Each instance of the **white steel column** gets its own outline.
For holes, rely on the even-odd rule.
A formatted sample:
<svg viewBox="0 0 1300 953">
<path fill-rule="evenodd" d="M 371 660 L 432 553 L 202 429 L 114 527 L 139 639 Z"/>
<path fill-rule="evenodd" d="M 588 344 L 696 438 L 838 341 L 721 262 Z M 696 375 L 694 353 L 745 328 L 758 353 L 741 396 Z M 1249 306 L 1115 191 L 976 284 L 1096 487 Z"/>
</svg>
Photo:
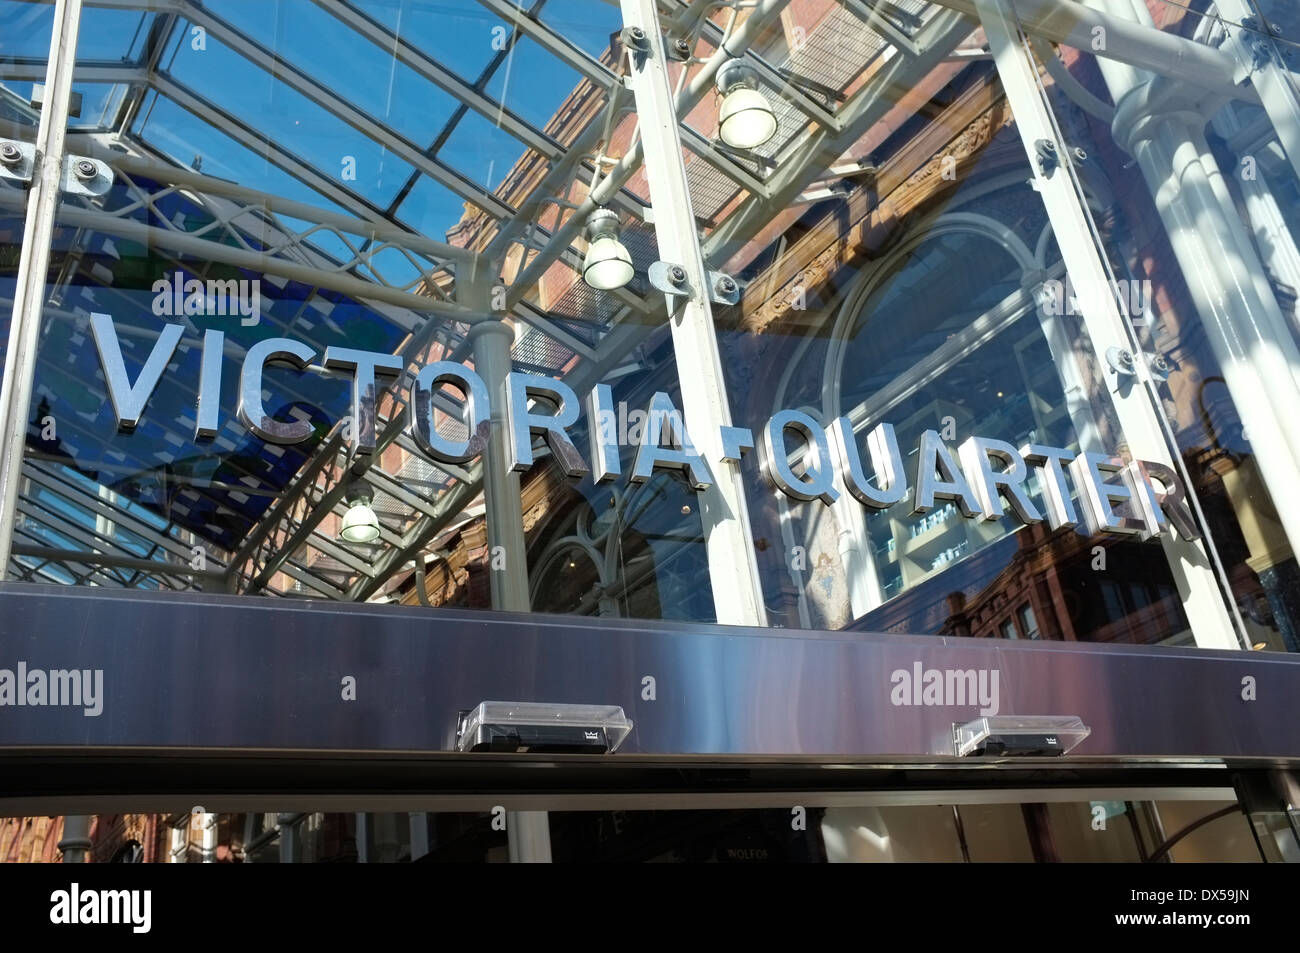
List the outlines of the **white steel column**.
<svg viewBox="0 0 1300 953">
<path fill-rule="evenodd" d="M 1096 289 L 1112 287 L 1111 276 L 1094 241 L 1092 225 L 1076 189 L 1066 143 L 1060 140 L 1038 86 L 1038 72 L 1020 39 L 1019 31 L 1007 14 L 1007 0 L 974 0 L 1023 144 L 1034 174 L 1033 183 L 1045 204 L 1068 274 L 1077 287 Z M 1205 541 L 1189 542 L 1165 532 L 1160 538 L 1198 647 L 1240 649 L 1238 629 L 1219 584 Z M 1105 373 L 1109 392 L 1132 457 L 1181 468 L 1173 457 L 1150 392 L 1155 387 L 1144 361 L 1138 360 L 1135 367 L 1142 383 L 1121 393 L 1110 370 Z M 1142 354 L 1112 295 L 1088 294 L 1081 303 L 1085 325 L 1100 368 L 1108 368 L 1107 349 L 1114 347 Z M 1061 165 L 1049 174 L 1040 167 L 1037 141 L 1053 142 Z"/>
<path fill-rule="evenodd" d="M 1294 77 L 1279 54 L 1277 46 L 1264 23 L 1260 22 L 1255 26 L 1263 34 L 1256 37 L 1243 28 L 1231 28 L 1233 44 L 1269 118 L 1273 124 L 1287 157 L 1296 173 L 1300 176 L 1300 93 L 1296 89 Z M 1229 22 L 1243 22 L 1256 17 L 1257 11 L 1251 0 L 1215 0 L 1218 13 Z"/>
<path fill-rule="evenodd" d="M 1267 273 L 1244 226 L 1203 132 L 1207 117 L 1193 108 L 1197 98 L 1183 99 L 1184 87 L 1149 72 L 1097 61 L 1117 108 L 1114 123 L 1114 141 L 1137 159 L 1201 319 L 1202 329 L 1219 365 L 1238 414 L 1249 429 L 1251 449 L 1268 486 L 1292 550 L 1300 553 L 1300 511 L 1283 503 L 1300 483 L 1300 352 L 1268 282 Z M 1136 18 L 1153 30 L 1148 12 L 1125 0 L 1091 0 L 1118 14 Z"/>
<path fill-rule="evenodd" d="M 0 395 L 0 580 L 8 573 L 17 500 L 19 495 L 31 391 L 35 374 L 36 356 L 56 209 L 60 200 L 66 131 L 82 0 L 56 0 L 45 82 L 45 96 L 37 132 L 34 163 Z"/>
<path fill-rule="evenodd" d="M 699 495 L 717 621 L 725 624 L 766 625 L 766 614 L 759 581 L 748 512 L 739 467 L 723 461 L 722 428 L 732 424 L 710 301 L 709 290 L 685 168 L 673 94 L 654 0 L 619 0 L 625 26 L 644 30 L 649 48 L 645 54 L 633 54 L 628 81 L 634 95 L 660 259 L 684 268 L 691 294 L 670 321 L 686 431 L 713 471 L 714 484 Z"/>
</svg>

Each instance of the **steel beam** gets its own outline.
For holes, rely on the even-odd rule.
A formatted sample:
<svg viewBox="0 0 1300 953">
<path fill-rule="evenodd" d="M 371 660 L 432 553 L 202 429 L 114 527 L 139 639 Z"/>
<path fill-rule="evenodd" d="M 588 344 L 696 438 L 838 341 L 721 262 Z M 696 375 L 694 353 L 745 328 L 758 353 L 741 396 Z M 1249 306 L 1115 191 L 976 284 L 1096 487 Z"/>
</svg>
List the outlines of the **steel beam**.
<svg viewBox="0 0 1300 953">
<path fill-rule="evenodd" d="M 21 492 L 31 393 L 33 388 L 55 219 L 62 192 L 65 139 L 81 10 L 81 0 L 56 0 L 45 82 L 46 97 L 36 135 L 34 164 L 15 285 L 15 295 L 0 391 L 0 568 L 9 566 L 17 500 Z"/>
<path fill-rule="evenodd" d="M 703 261 L 682 152 L 681 136 L 655 0 L 620 0 L 625 26 L 643 29 L 648 37 L 649 51 L 633 58 L 628 80 L 636 101 L 660 258 L 684 269 L 689 292 L 684 294 L 680 312 L 669 316 L 686 432 L 714 471 L 712 485 L 701 492 L 701 512 L 709 564 L 709 574 L 717 621 L 725 624 L 766 625 L 766 616 L 740 467 L 724 461 L 722 430 L 732 423 L 711 307 L 708 274 Z"/>
<path fill-rule="evenodd" d="M 479 319 L 476 315 L 454 304 L 431 297 L 397 289 L 340 271 L 330 271 L 261 252 L 235 247 L 180 231 L 151 226 L 139 220 L 124 218 L 89 207 L 66 205 L 58 211 L 58 220 L 62 223 L 96 230 L 135 240 L 149 247 L 159 247 L 268 274 L 273 274 L 318 287 L 331 289 L 356 298 L 382 302 L 405 308 L 417 313 L 427 313 L 469 323 Z"/>
<path fill-rule="evenodd" d="M 1028 33 L 1110 60 L 1158 72 L 1174 80 L 1224 97 L 1255 100 L 1253 92 L 1237 85 L 1238 66 L 1232 56 L 1214 48 L 1069 0 L 1015 0 L 1012 10 L 1022 28 Z M 935 4 L 972 16 L 976 16 L 977 0 L 930 0 Z M 1094 50 L 1094 38 L 1105 36 L 1104 48 Z"/>
<path fill-rule="evenodd" d="M 840 110 L 841 131 L 819 130 L 783 158 L 781 165 L 769 181 L 771 197 L 749 199 L 708 235 L 702 245 L 707 262 L 723 264 L 773 220 L 775 216 L 793 205 L 803 190 L 861 138 L 868 128 L 886 115 L 910 94 L 920 80 L 941 63 L 944 57 L 974 29 L 974 23 L 962 15 L 951 11 L 942 11 L 934 16 L 915 39 L 919 54 L 914 57 L 894 56 L 869 77 Z"/>
<path fill-rule="evenodd" d="M 534 41 L 574 70 L 601 88 L 608 89 L 618 83 L 618 78 L 604 65 L 555 32 L 514 3 L 507 0 L 477 0 L 481 5 Z"/>
<path fill-rule="evenodd" d="M 374 142 L 382 145 L 395 155 L 464 199 L 473 203 L 494 217 L 505 218 L 514 215 L 514 209 L 388 126 L 375 120 L 345 97 L 325 86 L 219 17 L 209 7 L 186 7 L 187 19 L 204 28 L 209 34 L 282 83 L 304 96 Z"/>
<path fill-rule="evenodd" d="M 58 562 L 73 562 L 92 567 L 98 565 L 143 571 L 151 575 L 199 579 L 224 580 L 224 572 L 209 570 L 202 571 L 144 559 L 99 553 L 23 544 L 15 544 L 12 548 L 12 554 L 45 559 Z"/>
<path fill-rule="evenodd" d="M 564 147 L 499 103 L 493 100 L 458 75 L 348 2 L 340 0 L 312 0 L 321 8 L 342 22 L 357 34 L 408 67 L 520 141 L 524 145 L 553 161 L 563 155 Z"/>
<path fill-rule="evenodd" d="M 581 232 L 587 219 L 593 211 L 608 204 L 641 167 L 645 139 L 643 135 L 582 203 L 551 235 L 549 245 L 534 255 L 512 284 L 507 295 L 507 304 L 512 308 L 544 274 L 550 266 Z M 677 119 L 682 121 L 713 87 L 717 72 L 725 62 L 733 58 L 727 50 L 720 49 L 702 65 L 677 96 L 674 106 Z M 729 43 L 734 49 L 744 49 L 777 19 L 791 0 L 760 0 L 749 16 L 733 31 Z"/>
<path fill-rule="evenodd" d="M 267 160 L 354 215 L 373 221 L 387 221 L 385 211 L 281 146 L 269 135 L 248 125 L 236 116 L 212 104 L 164 74 L 154 74 L 149 81 L 160 95 L 174 102 L 257 155 L 265 156 Z"/>
</svg>

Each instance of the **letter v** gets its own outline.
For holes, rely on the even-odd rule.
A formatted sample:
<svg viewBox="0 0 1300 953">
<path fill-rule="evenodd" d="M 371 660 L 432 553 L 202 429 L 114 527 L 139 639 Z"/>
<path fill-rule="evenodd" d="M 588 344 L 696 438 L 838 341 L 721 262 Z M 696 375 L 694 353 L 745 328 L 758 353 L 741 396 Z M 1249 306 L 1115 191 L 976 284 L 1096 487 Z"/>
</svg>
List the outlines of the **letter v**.
<svg viewBox="0 0 1300 953">
<path fill-rule="evenodd" d="M 134 430 L 184 331 L 183 324 L 166 324 L 133 385 L 130 380 L 125 366 L 117 333 L 111 317 L 101 313 L 91 313 L 91 328 L 103 369 L 110 399 L 116 415 L 118 428 L 124 431 Z"/>
</svg>

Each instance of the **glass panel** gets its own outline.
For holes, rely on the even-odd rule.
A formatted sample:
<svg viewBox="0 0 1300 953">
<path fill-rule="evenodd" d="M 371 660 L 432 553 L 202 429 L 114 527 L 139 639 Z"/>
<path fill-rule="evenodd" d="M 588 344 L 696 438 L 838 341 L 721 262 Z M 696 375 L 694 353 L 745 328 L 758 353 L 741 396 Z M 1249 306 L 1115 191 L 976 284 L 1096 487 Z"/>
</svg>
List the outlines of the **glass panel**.
<svg viewBox="0 0 1300 953">
<path fill-rule="evenodd" d="M 8 144 L 10 154 L 7 161 L 0 163 L 0 361 L 7 352 L 26 225 L 27 185 L 32 169 L 32 158 L 40 115 L 38 91 L 44 84 L 55 8 L 50 4 L 6 1 L 0 3 L 0 143 Z"/>
<path fill-rule="evenodd" d="M 708 265 L 737 279 L 744 292 L 735 306 L 714 305 L 733 420 L 753 433 L 757 450 L 741 463 L 769 623 L 776 626 L 1012 638 L 1190 644 L 1195 638 L 1171 564 L 1157 540 L 1142 540 L 1133 501 L 1114 500 L 1111 525 L 1089 526 L 1086 471 L 1068 476 L 1071 459 L 1122 460 L 1128 442 L 1096 343 L 1085 325 L 1046 305 L 1041 288 L 1065 281 L 1066 269 L 1022 143 L 1021 129 L 979 30 L 937 5 L 903 3 L 883 18 L 858 5 L 826 4 L 750 31 L 744 62 L 686 118 L 686 126 L 710 140 L 712 152 L 695 140 L 685 158 Z M 771 111 L 770 139 L 743 149 L 733 120 L 745 112 Z M 718 49 L 728 19 L 721 15 L 699 35 L 701 59 Z M 881 447 L 898 468 L 891 488 L 878 479 Z M 1121 474 L 1107 469 L 1101 479 L 1123 491 Z M 823 458 L 802 433 L 827 441 Z"/>
<path fill-rule="evenodd" d="M 697 496 L 664 466 L 638 486 L 627 479 L 649 395 L 662 390 L 680 405 L 671 342 L 642 284 L 598 294 L 578 274 L 585 243 L 552 244 L 545 265 L 535 257 L 589 185 L 574 167 L 591 156 L 542 157 L 522 140 L 552 148 L 537 130 L 556 116 L 555 141 L 573 141 L 601 119 L 606 94 L 559 57 L 484 13 L 426 3 L 360 4 L 361 10 L 286 0 L 192 11 L 192 19 L 114 16 L 82 35 L 81 59 L 124 68 L 122 82 L 88 81 L 78 124 L 98 132 L 76 140 L 112 165 L 113 185 L 105 195 L 71 197 L 60 206 L 8 578 L 27 582 L 228 593 L 421 606 L 454 606 L 704 620 L 715 618 Z M 504 495 L 486 491 L 482 448 L 448 449 L 469 439 L 467 396 L 454 384 L 438 384 L 424 411 L 410 406 L 419 370 L 441 360 L 487 379 L 492 450 Z M 565 445 L 534 420 L 513 475 L 506 475 L 508 373 L 539 420 L 561 411 L 579 466 L 555 462 Z M 613 481 L 568 474 L 591 467 L 594 410 L 584 409 L 596 384 L 607 385 L 616 430 L 606 464 L 623 472 Z M 624 202 L 621 239 L 641 272 L 658 255 L 633 202 Z M 365 352 L 382 368 L 365 400 L 354 395 L 354 357 L 336 349 Z M 7 60 L 21 77 L 38 69 L 30 34 Z M 562 201 L 531 205 L 536 221 L 509 211 L 530 205 L 534 188 Z M 5 100 L 15 117 L 35 115 L 16 92 Z M 35 4 L 3 4 L 4 15 L 30 18 Z M 564 106 L 579 92 L 583 110 Z"/>
<path fill-rule="evenodd" d="M 1139 802 L 1104 800 L 1052 803 L 994 803 L 804 806 L 798 809 L 699 809 L 690 797 L 675 809 L 552 811 L 547 817 L 554 862 L 638 863 L 1138 863 L 1150 860 L 1180 863 L 1259 863 L 1262 859 L 1246 817 L 1233 801 L 1180 801 L 1172 789 L 1164 800 Z M 392 863 L 507 862 L 511 846 L 498 808 L 485 798 L 477 811 L 422 813 L 271 813 L 102 816 L 95 828 L 90 856 L 94 862 Z M 59 818 L 0 818 L 0 861 L 51 861 L 57 859 Z M 1151 858 L 1169 840 L 1175 841 L 1164 856 Z"/>
<path fill-rule="evenodd" d="M 1117 62 L 1104 35 L 1095 44 L 1057 45 L 1035 38 L 1045 91 L 1067 143 L 1088 156 L 1074 170 L 1091 197 L 1101 247 L 1114 277 L 1113 295 L 1135 330 L 1146 360 L 1158 360 L 1155 387 L 1245 634 L 1243 641 L 1257 649 L 1300 651 L 1300 571 L 1294 554 L 1300 527 L 1286 498 L 1296 484 L 1296 417 L 1285 409 L 1300 403 L 1300 327 L 1295 314 L 1300 272 L 1296 241 L 1300 193 L 1293 154 L 1300 143 L 1300 98 L 1286 64 L 1295 62 L 1299 34 L 1294 4 L 1231 0 L 1193 6 L 1156 0 L 1142 8 L 1126 4 L 1101 5 L 1109 15 L 1132 24 L 1137 33 L 1112 43 L 1141 44 L 1142 70 Z M 1123 597 L 1139 616 L 1169 606 L 1158 579 L 1130 580 Z M 1152 90 L 1151 97 L 1129 99 L 1131 115 L 1113 106 L 1135 89 Z M 1066 288 L 1075 297 L 1088 289 Z M 1256 19 L 1262 10 L 1271 27 Z"/>
</svg>

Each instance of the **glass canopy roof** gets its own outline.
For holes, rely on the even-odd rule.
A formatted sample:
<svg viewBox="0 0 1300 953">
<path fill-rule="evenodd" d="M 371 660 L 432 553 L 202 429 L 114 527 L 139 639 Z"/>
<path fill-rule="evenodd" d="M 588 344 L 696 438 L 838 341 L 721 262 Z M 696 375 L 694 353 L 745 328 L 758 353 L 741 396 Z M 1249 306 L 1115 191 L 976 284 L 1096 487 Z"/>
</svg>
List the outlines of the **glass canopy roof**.
<svg viewBox="0 0 1300 953">
<path fill-rule="evenodd" d="M 580 208 L 597 167 L 619 187 L 612 200 L 639 273 L 658 257 L 646 212 L 648 190 L 631 134 L 635 120 L 612 45 L 622 24 L 617 3 L 600 0 L 208 0 L 89 0 L 82 15 L 68 150 L 112 159 L 117 180 L 105 200 L 66 202 L 54 256 L 75 268 L 74 297 L 51 304 L 46 316 L 65 356 L 56 360 L 47 341 L 32 406 L 76 381 L 95 381 L 97 355 L 71 317 L 122 295 L 146 295 L 148 279 L 126 275 L 123 262 L 143 256 L 152 273 L 267 279 L 264 313 L 278 331 L 320 349 L 334 342 L 417 357 L 464 357 L 468 323 L 455 278 L 468 259 L 440 256 L 441 243 L 464 247 L 499 269 L 520 330 L 513 348 L 517 368 L 580 381 L 584 369 L 636 361 L 637 348 L 664 327 L 663 301 L 640 280 L 613 294 L 595 294 L 578 279 Z M 319 431 L 312 441 L 285 449 L 252 439 L 224 406 L 219 458 L 178 451 L 190 395 L 169 397 L 165 381 L 154 398 L 164 408 L 127 440 L 95 441 L 111 431 L 98 384 L 84 389 L 83 419 L 51 446 L 32 433 L 30 466 L 46 499 L 30 501 L 27 538 L 55 547 L 145 558 L 160 550 L 183 555 L 194 538 L 217 546 L 240 577 L 239 591 L 276 591 L 275 573 L 292 575 L 307 595 L 366 599 L 449 528 L 479 492 L 478 472 L 378 457 L 367 473 L 384 526 L 379 557 L 351 558 L 321 527 L 321 512 L 341 513 L 344 455 L 336 427 L 347 405 L 336 383 L 305 376 L 292 400 Z M 678 70 L 681 127 L 692 194 L 712 267 L 739 267 L 762 251 L 754 241 L 772 221 L 797 219 L 800 192 L 840 156 L 851 157 L 868 126 L 975 27 L 958 12 L 913 0 L 848 0 L 832 5 L 798 49 L 789 48 L 779 27 L 783 2 L 758 5 L 763 27 L 744 55 L 769 89 L 779 123 L 778 136 L 752 156 L 717 143 L 717 104 L 707 80 L 693 93 L 690 80 L 716 65 L 734 12 L 706 0 L 660 0 L 660 19 L 669 36 L 686 38 L 694 54 Z M 0 119 L 10 131 L 36 125 L 32 85 L 44 82 L 52 4 L 0 0 Z M 116 572 L 69 560 L 39 563 L 47 579 L 91 572 L 104 584 L 186 586 L 163 571 Z M 105 541 L 92 524 L 101 507 L 132 512 L 136 535 Z M 20 232 L 21 206 L 10 201 L 0 211 Z M 229 346 L 247 347 L 235 328 Z"/>
</svg>

